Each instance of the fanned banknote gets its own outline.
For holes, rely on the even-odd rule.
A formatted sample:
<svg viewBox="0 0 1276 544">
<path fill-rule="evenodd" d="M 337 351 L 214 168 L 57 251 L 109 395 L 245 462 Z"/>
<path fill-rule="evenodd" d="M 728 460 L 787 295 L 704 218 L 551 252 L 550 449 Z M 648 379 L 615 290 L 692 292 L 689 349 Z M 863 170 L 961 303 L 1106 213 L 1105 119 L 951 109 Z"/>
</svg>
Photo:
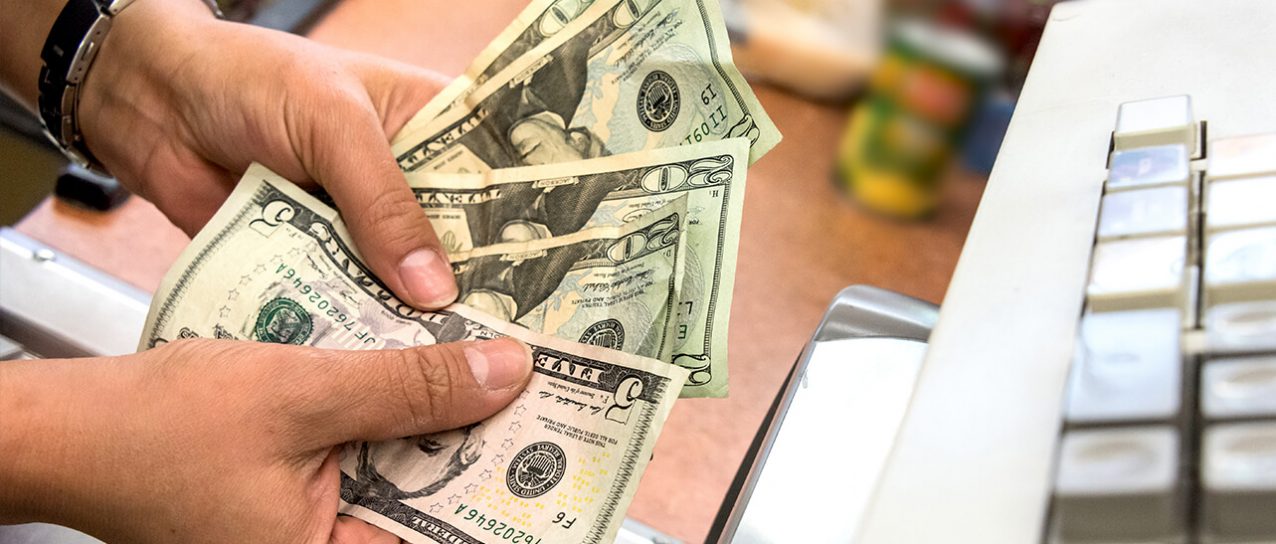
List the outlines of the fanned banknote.
<svg viewBox="0 0 1276 544">
<path fill-rule="evenodd" d="M 510 406 L 483 422 L 456 431 L 379 443 L 351 444 L 341 462 L 341 509 L 413 542 L 534 544 L 568 542 L 612 543 L 659 433 L 686 376 L 685 370 L 656 360 L 550 337 L 507 323 L 460 304 L 435 312 L 421 312 L 396 299 L 365 267 L 335 211 L 259 165 L 253 165 L 214 218 L 183 253 L 154 298 L 142 340 L 143 347 L 195 336 L 247 339 L 339 349 L 379 349 L 503 336 L 517 337 L 533 347 L 534 373 L 527 390 Z"/>
<path fill-rule="evenodd" d="M 567 162 L 615 154 L 739 137 L 751 140 L 749 163 L 757 160 L 781 139 L 778 132 L 731 61 L 729 45 L 716 0 L 595 0 L 582 14 L 473 90 L 461 92 L 462 102 L 435 118 L 423 113 L 396 135 L 393 149 L 403 171 L 479 172 L 498 168 Z M 427 109 L 444 107 L 449 96 L 440 96 Z"/>
<path fill-rule="evenodd" d="M 671 360 L 686 248 L 687 198 L 680 198 L 631 222 L 582 230 L 562 236 L 543 237 L 541 224 L 525 221 L 507 224 L 514 241 L 449 254 L 460 291 L 458 301 L 506 321 L 557 337 L 667 361 Z"/>
<path fill-rule="evenodd" d="M 534 47 L 563 29 L 594 4 L 594 0 L 533 0 L 471 63 L 464 72 L 455 79 L 409 121 L 408 126 L 423 125 L 462 100 L 464 96 L 508 66 Z"/>
<path fill-rule="evenodd" d="M 678 307 L 678 318 L 672 362 L 692 372 L 682 396 L 719 397 L 727 395 L 727 337 L 746 175 L 748 143 L 741 138 L 621 155 L 573 163 L 495 170 L 481 174 L 407 173 L 409 184 L 447 249 L 453 254 L 524 237 L 568 236 L 585 229 L 626 224 L 685 195 L 688 213 L 686 265 Z"/>
</svg>

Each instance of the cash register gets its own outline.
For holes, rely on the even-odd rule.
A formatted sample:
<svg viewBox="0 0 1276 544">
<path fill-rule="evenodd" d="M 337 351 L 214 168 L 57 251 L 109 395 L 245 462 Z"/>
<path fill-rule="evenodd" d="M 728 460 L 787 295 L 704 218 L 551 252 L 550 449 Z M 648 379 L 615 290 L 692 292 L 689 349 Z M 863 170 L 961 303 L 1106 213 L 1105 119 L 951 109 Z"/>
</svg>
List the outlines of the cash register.
<svg viewBox="0 0 1276 544">
<path fill-rule="evenodd" d="M 1276 4 L 1258 1 L 1082 0 L 1055 6 L 945 299 L 931 331 L 842 325 L 854 333 L 822 338 L 823 330 L 840 319 L 838 300 L 796 367 L 721 513 L 712 539 L 722 542 L 978 543 L 983 544 L 1276 542 L 1276 107 L 1276 61 Z M 896 345 L 889 351 L 831 348 L 875 337 Z M 896 300 L 872 313 L 910 316 L 908 302 Z M 928 342 L 922 354 L 904 347 L 923 335 Z M 879 379 L 879 388 L 844 381 L 856 379 Z M 868 393 L 867 407 L 844 397 Z M 872 417 L 835 410 L 868 410 Z"/>
</svg>

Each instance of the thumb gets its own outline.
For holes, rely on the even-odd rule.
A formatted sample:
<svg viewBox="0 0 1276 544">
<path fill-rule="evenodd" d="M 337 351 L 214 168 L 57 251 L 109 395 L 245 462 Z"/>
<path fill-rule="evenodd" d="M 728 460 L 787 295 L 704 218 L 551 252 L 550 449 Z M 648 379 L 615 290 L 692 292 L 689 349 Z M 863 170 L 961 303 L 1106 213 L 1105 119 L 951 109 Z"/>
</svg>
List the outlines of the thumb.
<svg viewBox="0 0 1276 544">
<path fill-rule="evenodd" d="M 374 108 L 365 97 L 361 100 L 339 101 L 322 113 L 307 117 L 298 148 L 298 155 L 308 174 L 325 189 L 333 199 L 365 261 L 372 270 L 396 295 L 417 308 L 426 309 L 440 308 L 454 301 L 458 292 L 451 267 L 435 233 L 392 155 L 386 134 Z"/>
<path fill-rule="evenodd" d="M 352 441 L 376 441 L 430 433 L 457 428 L 485 419 L 508 405 L 525 389 L 532 371 L 531 351 L 524 343 L 511 338 L 493 340 L 449 343 L 396 350 L 362 351 L 310 350 L 318 358 L 294 366 L 313 386 L 300 389 L 319 392 L 319 397 L 285 407 L 294 417 L 307 448 L 321 448 Z"/>
</svg>

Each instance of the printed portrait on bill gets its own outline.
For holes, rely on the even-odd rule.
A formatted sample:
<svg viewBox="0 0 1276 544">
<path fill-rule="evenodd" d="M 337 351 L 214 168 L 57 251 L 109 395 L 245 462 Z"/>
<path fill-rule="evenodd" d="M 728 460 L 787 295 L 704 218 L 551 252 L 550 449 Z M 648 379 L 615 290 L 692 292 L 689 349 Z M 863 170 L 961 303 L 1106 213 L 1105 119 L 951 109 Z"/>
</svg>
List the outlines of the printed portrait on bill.
<svg viewBox="0 0 1276 544">
<path fill-rule="evenodd" d="M 429 496 L 437 493 L 479 461 L 484 443 L 482 424 L 474 424 L 464 428 L 430 435 L 410 437 L 373 444 L 365 442 L 358 445 L 358 462 L 356 472 L 356 484 L 361 495 L 394 500 L 404 500 Z"/>
</svg>

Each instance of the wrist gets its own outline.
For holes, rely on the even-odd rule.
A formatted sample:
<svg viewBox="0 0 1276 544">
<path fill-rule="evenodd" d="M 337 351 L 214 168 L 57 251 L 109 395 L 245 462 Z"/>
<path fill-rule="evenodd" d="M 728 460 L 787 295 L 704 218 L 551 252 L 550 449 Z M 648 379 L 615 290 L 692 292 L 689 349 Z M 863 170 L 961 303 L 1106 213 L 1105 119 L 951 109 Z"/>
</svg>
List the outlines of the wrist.
<svg viewBox="0 0 1276 544">
<path fill-rule="evenodd" d="M 97 437 L 111 429 L 97 428 L 103 420 L 93 416 L 101 415 L 104 397 L 117 388 L 126 368 L 107 358 L 95 359 L 25 361 L 0 363 L 0 483 L 0 523 L 47 522 L 77 527 L 89 519 L 101 517 L 99 510 L 108 498 L 100 497 L 101 486 L 95 485 L 94 463 L 89 461 L 102 450 L 94 444 Z"/>
<path fill-rule="evenodd" d="M 198 43 L 212 25 L 221 24 L 202 0 L 136 0 L 114 17 L 112 27 L 82 85 L 78 116 L 79 125 L 88 148 L 118 176 L 115 166 L 127 159 L 145 160 L 146 152 L 155 142 L 146 141 L 151 129 L 173 121 L 168 114 L 173 96 L 174 79 L 189 69 L 200 50 Z"/>
<path fill-rule="evenodd" d="M 0 480 L 7 483 L 0 487 L 0 525 L 18 523 L 28 520 L 29 513 L 20 511 L 22 491 L 16 484 L 16 476 L 22 463 L 18 456 L 23 454 L 26 430 L 30 426 L 26 421 L 29 416 L 25 399 L 18 396 L 25 393 L 22 384 L 16 383 L 17 366 L 24 363 L 0 363 Z"/>
<path fill-rule="evenodd" d="M 57 451 L 50 451 L 49 443 L 59 441 L 52 423 L 60 418 L 59 411 L 66 407 L 58 403 L 50 403 L 47 393 L 47 381 L 40 378 L 60 365 L 61 361 L 40 361 L 36 362 L 11 362 L 0 364 L 0 480 L 6 483 L 0 487 L 0 524 L 39 521 L 47 518 L 47 495 L 39 480 L 59 464 Z M 36 365 L 49 365 L 42 369 Z"/>
</svg>

